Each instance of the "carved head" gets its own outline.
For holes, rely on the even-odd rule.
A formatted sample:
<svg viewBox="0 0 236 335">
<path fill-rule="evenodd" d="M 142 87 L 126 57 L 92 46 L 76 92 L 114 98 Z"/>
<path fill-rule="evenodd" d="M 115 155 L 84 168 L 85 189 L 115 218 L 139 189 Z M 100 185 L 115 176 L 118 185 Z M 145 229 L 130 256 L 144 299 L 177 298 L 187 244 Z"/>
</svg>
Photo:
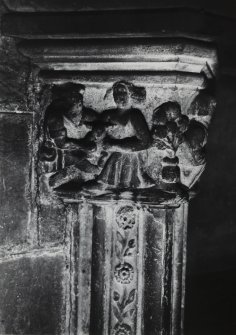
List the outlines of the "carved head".
<svg viewBox="0 0 236 335">
<path fill-rule="evenodd" d="M 82 94 L 79 93 L 75 95 L 71 95 L 68 99 L 68 104 L 69 108 L 65 110 L 65 116 L 69 119 L 75 124 L 79 124 L 82 116 L 83 104 L 83 98 Z"/>
<path fill-rule="evenodd" d="M 93 128 L 93 139 L 98 141 L 104 139 L 106 135 L 106 131 L 104 126 L 101 122 L 101 124 L 97 122 L 98 123 L 94 123 Z"/>
<path fill-rule="evenodd" d="M 164 166 L 162 170 L 162 180 L 165 182 L 169 183 L 173 183 L 180 182 L 180 170 L 179 166 Z"/>
<path fill-rule="evenodd" d="M 204 91 L 201 91 L 194 99 L 191 104 L 188 111 L 189 116 L 193 119 L 202 123 L 207 127 L 208 127 L 214 112 L 216 108 L 216 102 L 213 96 Z"/>
<path fill-rule="evenodd" d="M 129 109 L 131 106 L 133 101 L 134 102 L 139 103 L 143 102 L 146 98 L 146 92 L 145 88 L 137 86 L 129 82 L 123 80 L 115 83 L 114 84 L 111 89 L 108 89 L 104 98 L 105 99 L 109 94 L 111 91 L 113 94 L 113 98 L 118 108 L 123 109 Z"/>
<path fill-rule="evenodd" d="M 194 151 L 196 151 L 202 148 L 206 145 L 207 137 L 207 133 L 206 129 L 201 123 L 194 120 L 193 119 L 190 123 L 188 130 L 184 133 L 185 138 L 190 146 Z"/>
<path fill-rule="evenodd" d="M 163 104 L 154 110 L 153 117 L 153 125 L 164 125 L 168 122 L 177 122 L 182 116 L 181 112 L 181 108 L 179 104 L 177 102 L 173 101 L 169 101 L 164 103 Z"/>
<path fill-rule="evenodd" d="M 122 109 L 131 107 L 131 95 L 128 84 L 124 82 L 118 82 L 114 84 L 113 89 L 113 96 L 114 100 L 117 105 L 117 107 Z"/>
<path fill-rule="evenodd" d="M 187 116 L 181 113 L 181 108 L 178 102 L 174 101 L 169 101 L 164 103 L 155 109 L 153 115 L 153 126 L 152 130 L 153 140 L 155 141 L 158 139 L 162 140 L 165 139 L 169 141 L 172 145 L 175 150 L 178 146 L 182 139 L 182 134 L 188 129 L 189 120 Z"/>
<path fill-rule="evenodd" d="M 81 84 L 71 83 L 68 83 L 60 85 L 55 85 L 52 89 L 52 97 L 54 101 L 58 101 L 63 107 L 64 111 L 64 115 L 69 119 L 77 125 L 80 121 L 82 116 L 83 104 L 83 95 L 85 88 L 85 86 Z"/>
</svg>

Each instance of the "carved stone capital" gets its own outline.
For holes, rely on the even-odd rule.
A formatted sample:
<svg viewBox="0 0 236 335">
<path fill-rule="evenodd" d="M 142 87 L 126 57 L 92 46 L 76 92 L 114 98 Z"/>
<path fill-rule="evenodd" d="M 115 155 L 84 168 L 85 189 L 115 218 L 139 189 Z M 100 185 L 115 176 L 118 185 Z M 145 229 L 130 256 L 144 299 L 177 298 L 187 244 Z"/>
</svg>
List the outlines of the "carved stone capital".
<svg viewBox="0 0 236 335">
<path fill-rule="evenodd" d="M 21 52 L 32 60 L 40 69 L 38 76 L 42 86 L 47 92 L 43 105 L 40 101 L 39 134 L 39 175 L 43 198 L 58 197 L 80 199 L 125 199 L 163 205 L 177 205 L 188 199 L 190 191 L 197 181 L 205 168 L 205 151 L 208 129 L 215 107 L 212 85 L 216 64 L 216 55 L 213 47 L 205 42 L 188 42 L 184 39 L 170 42 L 166 39 L 137 43 L 124 41 L 104 42 L 95 45 L 82 42 L 71 42 L 67 47 L 61 42 L 26 42 L 20 45 Z"/>
</svg>

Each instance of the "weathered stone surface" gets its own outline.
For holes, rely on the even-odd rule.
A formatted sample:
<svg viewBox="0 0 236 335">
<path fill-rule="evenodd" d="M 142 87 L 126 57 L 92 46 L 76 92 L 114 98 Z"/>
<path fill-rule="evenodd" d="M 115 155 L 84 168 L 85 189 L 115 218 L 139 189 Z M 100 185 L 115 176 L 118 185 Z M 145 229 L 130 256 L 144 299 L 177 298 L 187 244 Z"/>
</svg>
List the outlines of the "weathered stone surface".
<svg viewBox="0 0 236 335">
<path fill-rule="evenodd" d="M 112 2 L 108 0 L 103 0 L 98 2 L 95 0 L 86 0 L 74 1 L 72 0 L 65 2 L 62 0 L 58 1 L 58 0 L 49 1 L 45 0 L 32 0 L 34 1 L 21 0 L 20 2 L 17 0 L 4 0 L 4 2 L 8 7 L 12 11 L 35 12 L 43 12 L 47 11 L 52 12 L 64 11 L 97 10 L 120 9 L 131 9 L 164 8 L 186 7 L 200 9 L 204 8 L 213 12 L 217 12 L 220 14 L 226 13 L 231 16 L 235 15 L 235 2 L 231 0 L 224 4 L 210 0 L 191 0 L 193 1 L 185 0 L 159 0 L 158 2 L 154 0 L 125 0 L 127 1 L 113 0 Z"/>
<path fill-rule="evenodd" d="M 223 17 L 218 18 L 202 11 L 195 11 L 181 8 L 183 9 L 164 10 L 122 11 L 86 12 L 70 13 L 50 13 L 38 15 L 38 13 L 17 13 L 6 14 L 3 19 L 3 25 L 2 27 L 4 35 L 35 39 L 33 38 L 84 38 L 131 37 L 135 38 L 140 37 L 157 37 L 176 36 L 189 37 L 194 36 L 206 38 L 217 35 L 224 37 L 229 34 L 233 37 L 233 32 L 235 28 L 235 22 L 227 20 Z"/>
<path fill-rule="evenodd" d="M 34 335 L 39 334 L 45 335 L 62 334 L 66 334 L 63 324 L 65 312 L 65 295 L 64 270 L 65 266 L 64 262 L 64 258 L 61 254 L 56 255 L 44 253 L 42 256 L 38 255 L 30 254 L 26 256 L 19 256 L 14 259 L 6 260 L 0 263 L 0 269 L 1 273 L 0 280 L 0 313 L 1 317 L 0 328 L 0 334 Z"/>
<path fill-rule="evenodd" d="M 16 40 L 2 36 L 2 32 L 1 30 L 0 41 L 0 108 L 5 110 L 5 112 L 18 110 L 21 111 L 25 111 L 27 107 L 26 108 L 27 95 L 26 97 L 27 86 L 27 82 L 29 71 L 29 63 L 26 58 L 19 54 L 16 47 Z M 7 11 L 2 1 L 0 4 L 0 23 L 2 23 L 2 17 Z"/>
<path fill-rule="evenodd" d="M 167 306 L 169 283 L 167 278 L 167 274 L 170 270 L 170 264 L 167 260 L 171 258 L 170 248 L 172 232 L 172 223 L 167 221 L 166 209 L 154 209 L 153 213 L 147 212 L 145 213 L 144 228 L 144 270 L 143 268 L 144 282 L 143 312 L 144 334 L 150 335 L 159 334 L 167 326 L 168 328 L 168 317 Z M 163 268 L 162 264 L 163 258 L 167 259 Z M 162 297 L 162 293 L 166 299 Z"/>
<path fill-rule="evenodd" d="M 63 205 L 57 204 L 51 204 L 38 207 L 39 225 L 39 241 L 40 245 L 51 244 L 56 244 L 65 242 L 66 230 L 66 220 L 65 209 Z"/>
<path fill-rule="evenodd" d="M 183 234 L 182 230 L 186 223 L 186 218 L 183 214 L 183 206 L 179 209 L 167 209 L 155 207 L 149 207 L 142 204 L 137 205 L 133 202 L 121 200 L 115 203 L 104 202 L 100 204 L 91 205 L 85 202 L 81 204 L 72 203 L 68 210 L 68 219 L 72 227 L 71 241 L 72 245 L 71 261 L 72 267 L 72 274 L 71 281 L 73 285 L 71 293 L 72 306 L 71 311 L 70 328 L 73 333 L 97 335 L 111 331 L 115 334 L 119 334 L 123 331 L 132 332 L 137 334 L 158 335 L 162 332 L 168 332 L 173 318 L 174 322 L 172 323 L 177 335 L 180 329 L 180 320 L 175 319 L 179 309 L 174 303 L 181 304 L 182 290 L 182 277 L 185 266 L 183 244 Z"/>
<path fill-rule="evenodd" d="M 25 111 L 27 108 L 27 81 L 29 73 L 29 68 L 27 59 L 21 56 L 18 52 L 15 45 L 15 41 L 13 39 L 0 36 L 0 74 L 1 78 L 0 83 L 0 105 L 5 111 L 10 110 L 10 111 L 15 110 Z"/>
<path fill-rule="evenodd" d="M 0 186 L 0 223 L 1 227 L 0 242 L 4 248 L 19 244 L 24 244 L 29 236 L 30 232 L 34 231 L 33 223 L 30 223 L 31 215 L 31 210 L 30 206 L 31 200 L 31 187 L 30 183 L 31 175 L 31 148 L 30 144 L 31 138 L 31 128 L 32 116 L 28 114 L 4 113 L 0 113 L 0 173 L 1 177 Z"/>
<path fill-rule="evenodd" d="M 159 76 L 151 76 L 145 86 L 140 86 L 135 83 L 142 80 L 138 76 L 131 82 L 128 75 L 124 74 L 123 79 L 112 83 L 110 88 L 108 82 L 98 82 L 91 78 L 89 82 L 77 83 L 70 82 L 52 87 L 52 99 L 43 115 L 40 139 L 40 164 L 41 168 L 37 171 L 42 182 L 40 187 L 41 203 L 47 195 L 49 204 L 54 199 L 54 195 L 51 191 L 59 192 L 68 198 L 72 193 L 76 197 L 83 196 L 94 197 L 109 193 L 126 192 L 137 193 L 137 200 L 147 199 L 156 203 L 168 203 L 186 199 L 185 193 L 195 184 L 205 167 L 205 150 L 208 126 L 215 108 L 215 101 L 212 95 L 205 89 L 199 90 L 198 82 L 193 82 L 191 86 L 173 82 L 176 76 L 169 76 L 170 81 L 160 87 Z"/>
<path fill-rule="evenodd" d="M 38 40 L 29 41 L 25 41 L 19 44 L 19 49 L 26 57 L 30 57 L 34 63 L 39 65 L 41 69 L 68 70 L 82 71 L 105 70 L 112 70 L 112 76 L 116 70 L 133 72 L 134 71 L 165 72 L 176 71 L 192 74 L 200 73 L 203 71 L 209 78 L 209 70 L 215 74 L 216 68 L 216 54 L 214 44 L 204 41 L 190 41 L 184 38 L 173 39 L 173 38 L 158 39 L 148 38 L 136 40 L 114 40 L 111 44 L 110 40 L 104 39 L 93 41 L 82 40 L 66 41 L 57 40 L 53 41 L 42 41 Z"/>
</svg>

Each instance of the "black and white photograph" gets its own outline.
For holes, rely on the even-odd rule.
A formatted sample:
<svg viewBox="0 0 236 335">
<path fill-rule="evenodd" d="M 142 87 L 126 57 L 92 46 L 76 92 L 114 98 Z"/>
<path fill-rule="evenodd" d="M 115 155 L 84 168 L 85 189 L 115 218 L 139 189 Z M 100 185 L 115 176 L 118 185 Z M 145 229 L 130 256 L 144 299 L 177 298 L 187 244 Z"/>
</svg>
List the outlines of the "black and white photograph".
<svg viewBox="0 0 236 335">
<path fill-rule="evenodd" d="M 236 335 L 236 0 L 0 0 L 0 335 Z"/>
</svg>

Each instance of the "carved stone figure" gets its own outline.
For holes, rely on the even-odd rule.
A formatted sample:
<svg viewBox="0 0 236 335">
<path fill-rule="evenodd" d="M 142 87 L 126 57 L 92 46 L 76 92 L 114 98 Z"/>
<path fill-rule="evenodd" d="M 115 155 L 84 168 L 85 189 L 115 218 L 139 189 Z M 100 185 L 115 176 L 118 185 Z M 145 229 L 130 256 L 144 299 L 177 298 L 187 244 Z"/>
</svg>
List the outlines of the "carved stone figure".
<svg viewBox="0 0 236 335">
<path fill-rule="evenodd" d="M 162 150 L 169 149 L 175 153 L 179 145 L 183 140 L 183 133 L 188 129 L 189 120 L 187 116 L 182 114 L 180 105 L 174 101 L 169 101 L 164 103 L 160 106 L 154 110 L 153 117 L 153 123 L 152 132 L 153 144 Z"/>
<path fill-rule="evenodd" d="M 45 161 L 52 162 L 57 160 L 56 169 L 49 172 L 56 172 L 49 177 L 49 185 L 54 188 L 72 181 L 76 181 L 80 184 L 82 181 L 94 178 L 94 174 L 99 172 L 98 166 L 89 161 L 89 154 L 96 149 L 95 141 L 101 131 L 97 125 L 93 131 L 93 125 L 97 119 L 97 113 L 93 110 L 83 105 L 83 96 L 84 86 L 71 83 L 59 87 L 55 87 L 52 93 L 54 99 L 47 109 L 44 122 L 44 143 L 41 149 L 41 158 Z"/>
<path fill-rule="evenodd" d="M 191 188 L 199 178 L 201 174 L 204 170 L 206 162 L 205 153 L 205 148 L 207 140 L 207 129 L 213 114 L 216 106 L 216 102 L 212 95 L 204 90 L 199 92 L 192 102 L 188 110 L 188 115 L 190 120 L 188 128 L 184 134 L 184 137 L 177 150 L 176 154 L 179 159 L 179 163 L 181 174 L 181 180 L 187 187 Z"/>
<path fill-rule="evenodd" d="M 189 120 L 187 116 L 182 114 L 180 105 L 174 101 L 169 101 L 164 103 L 154 110 L 153 116 L 152 137 L 152 146 L 156 147 L 156 148 L 165 152 L 165 156 L 163 158 L 161 162 L 161 170 L 159 182 L 159 187 L 164 190 L 168 192 L 174 192 L 178 193 L 182 197 L 184 197 L 184 193 L 186 193 L 186 188 L 181 184 L 180 175 L 180 169 L 178 165 L 179 161 L 177 155 L 176 157 L 176 152 L 179 146 L 184 140 L 184 134 L 188 128 Z"/>
<path fill-rule="evenodd" d="M 205 92 L 200 92 L 192 102 L 186 116 L 182 113 L 180 104 L 175 101 L 167 101 L 156 108 L 153 113 L 151 131 L 150 131 L 142 111 L 134 106 L 146 101 L 146 89 L 123 80 L 114 83 L 112 87 L 105 94 L 105 100 L 111 93 L 116 106 L 100 113 L 84 106 L 83 99 L 84 85 L 70 83 L 53 87 L 52 94 L 52 101 L 46 111 L 44 123 L 44 141 L 41 151 L 41 158 L 51 166 L 49 178 L 49 186 L 56 190 L 66 192 L 71 191 L 86 196 L 96 196 L 113 194 L 122 194 L 129 198 L 135 197 L 140 200 L 151 199 L 160 203 L 164 201 L 183 200 L 188 197 L 188 189 L 203 170 L 205 165 L 205 147 L 207 135 L 207 124 L 214 110 L 215 104 L 213 98 Z M 146 160 L 149 155 L 151 162 L 148 167 Z M 198 121 L 205 119 L 205 124 Z"/>
<path fill-rule="evenodd" d="M 142 188 L 146 188 L 154 186 L 153 180 L 147 175 L 143 169 L 142 155 L 142 151 L 147 150 L 151 142 L 151 135 L 145 119 L 142 113 L 139 109 L 132 107 L 132 101 L 135 99 L 139 101 L 145 99 L 145 89 L 141 87 L 137 87 L 132 84 L 125 81 L 119 81 L 112 86 L 113 97 L 117 107 L 113 109 L 106 110 L 101 115 L 101 119 L 106 125 L 106 135 L 104 139 L 104 149 L 110 154 L 102 171 L 95 182 L 89 183 L 82 189 L 91 192 L 102 192 L 105 190 L 129 190 Z"/>
</svg>

